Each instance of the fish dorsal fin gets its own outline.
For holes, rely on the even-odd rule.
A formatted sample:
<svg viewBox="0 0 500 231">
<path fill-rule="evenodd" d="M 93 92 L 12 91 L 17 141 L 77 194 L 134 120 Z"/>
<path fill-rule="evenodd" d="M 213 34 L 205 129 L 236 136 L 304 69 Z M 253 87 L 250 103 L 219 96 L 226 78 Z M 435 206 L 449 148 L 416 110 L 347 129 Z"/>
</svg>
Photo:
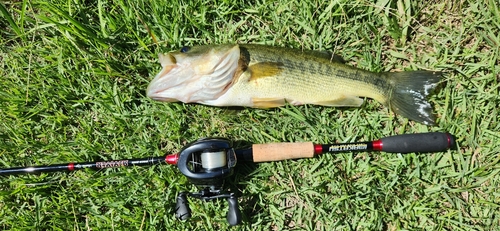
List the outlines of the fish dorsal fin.
<svg viewBox="0 0 500 231">
<path fill-rule="evenodd" d="M 269 77 L 278 75 L 281 71 L 283 71 L 284 66 L 283 63 L 279 62 L 260 62 L 252 65 L 248 67 L 249 72 L 250 70 L 251 76 L 249 80 L 249 81 L 256 80 L 260 78 Z"/>
</svg>

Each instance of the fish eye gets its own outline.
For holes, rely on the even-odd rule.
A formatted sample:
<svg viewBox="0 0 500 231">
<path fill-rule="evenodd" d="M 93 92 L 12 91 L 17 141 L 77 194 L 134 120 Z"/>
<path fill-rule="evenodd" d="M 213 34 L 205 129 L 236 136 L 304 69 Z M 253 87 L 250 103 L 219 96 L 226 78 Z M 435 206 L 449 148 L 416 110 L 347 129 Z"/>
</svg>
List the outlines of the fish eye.
<svg viewBox="0 0 500 231">
<path fill-rule="evenodd" d="M 185 46 L 181 48 L 180 51 L 181 53 L 185 53 L 189 51 L 190 49 L 190 47 L 186 46 Z"/>
</svg>

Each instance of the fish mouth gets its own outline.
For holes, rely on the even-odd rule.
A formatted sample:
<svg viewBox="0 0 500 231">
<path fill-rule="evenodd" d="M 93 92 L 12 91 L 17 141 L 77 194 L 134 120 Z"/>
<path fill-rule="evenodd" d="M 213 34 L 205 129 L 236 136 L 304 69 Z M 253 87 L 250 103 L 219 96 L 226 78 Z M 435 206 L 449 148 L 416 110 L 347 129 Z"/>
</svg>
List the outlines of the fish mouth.
<svg viewBox="0 0 500 231">
<path fill-rule="evenodd" d="M 154 100 L 169 102 L 173 102 L 178 101 L 174 98 L 169 98 L 159 95 L 159 93 L 167 89 L 168 87 L 163 88 L 158 86 L 163 85 L 161 79 L 166 78 L 172 70 L 178 66 L 176 58 L 171 53 L 161 54 L 161 52 L 158 56 L 162 69 L 156 76 L 152 81 L 147 88 L 146 92 L 148 97 Z"/>
</svg>

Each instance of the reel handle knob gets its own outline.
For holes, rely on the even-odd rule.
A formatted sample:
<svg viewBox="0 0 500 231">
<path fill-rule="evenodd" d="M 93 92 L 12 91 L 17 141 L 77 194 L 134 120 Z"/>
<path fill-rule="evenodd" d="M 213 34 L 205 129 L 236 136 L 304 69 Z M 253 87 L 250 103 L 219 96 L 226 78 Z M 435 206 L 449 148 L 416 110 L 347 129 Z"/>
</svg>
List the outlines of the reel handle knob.
<svg viewBox="0 0 500 231">
<path fill-rule="evenodd" d="M 180 219 L 181 220 L 186 220 L 190 218 L 191 216 L 191 210 L 190 210 L 187 198 L 186 193 L 182 192 L 177 196 L 176 201 L 176 207 L 175 214 L 176 218 Z"/>
<path fill-rule="evenodd" d="M 227 216 L 227 220 L 230 225 L 233 226 L 240 224 L 242 219 L 241 216 L 241 212 L 238 205 L 237 197 L 232 193 L 231 193 L 227 200 L 229 205 L 229 210 Z"/>
</svg>

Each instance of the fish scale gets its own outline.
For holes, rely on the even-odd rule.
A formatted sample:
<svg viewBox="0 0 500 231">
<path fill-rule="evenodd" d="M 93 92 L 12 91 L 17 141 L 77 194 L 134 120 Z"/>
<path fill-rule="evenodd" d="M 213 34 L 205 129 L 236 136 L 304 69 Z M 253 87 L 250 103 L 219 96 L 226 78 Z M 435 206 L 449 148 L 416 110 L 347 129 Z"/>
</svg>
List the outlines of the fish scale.
<svg viewBox="0 0 500 231">
<path fill-rule="evenodd" d="M 283 63 L 283 70 L 280 74 L 263 78 L 258 78 L 256 82 L 250 81 L 239 84 L 235 84 L 233 91 L 229 92 L 226 97 L 231 98 L 235 95 L 245 94 L 255 98 L 263 98 L 265 99 L 276 98 L 280 103 L 283 98 L 290 102 L 297 105 L 304 104 L 328 104 L 329 101 L 353 95 L 380 99 L 382 96 L 376 94 L 381 91 L 377 91 L 371 86 L 359 81 L 355 82 L 351 79 L 348 80 L 339 78 L 335 79 L 333 73 L 335 73 L 334 65 L 328 65 L 318 62 L 299 62 L 287 58 L 277 57 L 275 54 L 265 58 L 259 57 L 256 58 L 255 62 L 272 62 Z M 359 100 L 353 103 L 350 101 L 337 103 L 335 106 L 359 106 Z M 248 50 L 252 54 L 252 48 Z M 307 54 L 303 58 L 308 59 Z M 331 64 L 330 60 L 325 61 Z M 281 88 L 277 89 L 278 85 Z"/>
</svg>

